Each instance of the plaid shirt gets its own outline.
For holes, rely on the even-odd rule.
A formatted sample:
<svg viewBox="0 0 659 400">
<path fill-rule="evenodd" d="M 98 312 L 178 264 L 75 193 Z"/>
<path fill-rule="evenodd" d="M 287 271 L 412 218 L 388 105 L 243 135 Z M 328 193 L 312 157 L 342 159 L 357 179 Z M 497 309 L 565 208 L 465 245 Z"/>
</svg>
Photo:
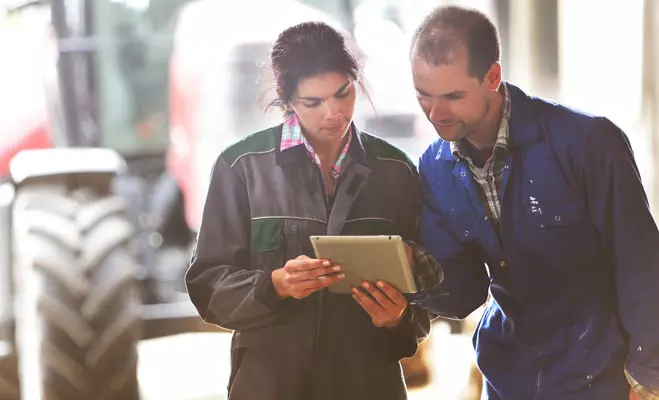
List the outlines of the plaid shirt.
<svg viewBox="0 0 659 400">
<path fill-rule="evenodd" d="M 407 244 L 411 247 L 414 263 L 414 275 L 417 291 L 424 292 L 434 288 L 443 281 L 443 271 L 437 260 L 427 251 L 419 245 L 413 242 L 407 241 Z M 418 304 L 418 296 L 409 296 L 408 301 L 413 305 Z"/>
<path fill-rule="evenodd" d="M 427 290 L 433 288 L 441 282 L 443 275 L 442 271 L 438 263 L 425 249 L 414 243 L 408 242 L 412 250 L 415 265 L 414 272 L 415 282 L 419 291 Z M 302 133 L 298 118 L 294 113 L 286 119 L 283 126 L 280 149 L 282 151 L 303 144 L 306 148 L 309 155 L 320 169 L 320 160 L 317 154 Z M 337 161 L 330 172 L 331 177 L 335 182 L 340 175 L 352 138 L 352 128 L 349 133 L 348 139 Z"/>
<path fill-rule="evenodd" d="M 320 169 L 321 166 L 321 162 L 318 155 L 309 142 L 303 134 L 296 114 L 291 114 L 285 121 L 283 125 L 280 148 L 280 152 L 299 145 L 304 145 L 309 155 Z M 352 127 L 348 134 L 348 139 L 339 156 L 335 164 L 330 171 L 330 176 L 335 183 L 340 175 L 344 161 L 345 161 L 352 138 Z"/>
<path fill-rule="evenodd" d="M 465 147 L 466 143 L 462 141 L 456 142 L 451 142 L 451 150 L 458 158 L 466 160 L 468 164 L 473 177 L 480 189 L 481 197 L 485 205 L 485 209 L 488 216 L 496 225 L 500 218 L 501 209 L 500 202 L 500 195 L 504 168 L 509 168 L 509 166 L 504 164 L 504 157 L 507 151 L 509 135 L 509 123 L 511 112 L 511 103 L 509 93 L 505 84 L 502 84 L 504 93 L 504 102 L 502 115 L 498 131 L 497 139 L 494 146 L 492 156 L 488 159 L 483 167 L 478 167 L 474 162 L 472 158 L 468 156 Z"/>
</svg>

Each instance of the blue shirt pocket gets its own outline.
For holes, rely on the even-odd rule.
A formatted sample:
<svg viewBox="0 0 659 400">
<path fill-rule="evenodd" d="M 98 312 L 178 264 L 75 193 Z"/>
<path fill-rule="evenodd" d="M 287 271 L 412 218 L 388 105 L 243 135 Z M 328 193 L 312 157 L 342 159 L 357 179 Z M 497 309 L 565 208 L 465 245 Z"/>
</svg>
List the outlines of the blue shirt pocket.
<svg viewBox="0 0 659 400">
<path fill-rule="evenodd" d="M 584 205 L 575 199 L 544 201 L 536 200 L 532 197 L 529 199 L 530 205 L 526 214 L 526 218 L 527 227 L 534 230 L 543 230 L 555 228 L 568 228 L 582 223 L 586 217 L 587 213 Z"/>
</svg>

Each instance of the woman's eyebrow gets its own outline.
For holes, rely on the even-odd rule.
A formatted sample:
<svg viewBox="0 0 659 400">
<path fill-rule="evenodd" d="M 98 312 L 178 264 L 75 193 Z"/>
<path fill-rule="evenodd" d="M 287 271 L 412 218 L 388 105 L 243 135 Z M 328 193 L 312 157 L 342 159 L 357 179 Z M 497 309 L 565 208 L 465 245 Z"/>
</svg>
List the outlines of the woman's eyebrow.
<svg viewBox="0 0 659 400">
<path fill-rule="evenodd" d="M 319 101 L 323 99 L 319 97 L 314 97 L 298 96 L 298 99 L 302 100 L 311 101 Z M 340 93 L 352 83 L 352 81 L 348 81 L 339 88 L 334 94 L 334 95 L 338 95 Z"/>
</svg>

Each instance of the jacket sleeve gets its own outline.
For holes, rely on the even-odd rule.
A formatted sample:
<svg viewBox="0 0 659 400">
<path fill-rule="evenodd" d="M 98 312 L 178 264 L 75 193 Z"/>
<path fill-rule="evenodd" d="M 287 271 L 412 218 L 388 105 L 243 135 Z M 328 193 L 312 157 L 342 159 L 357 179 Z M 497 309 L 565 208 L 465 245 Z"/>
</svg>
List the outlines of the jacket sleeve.
<svg viewBox="0 0 659 400">
<path fill-rule="evenodd" d="M 380 328 L 386 330 L 385 337 L 388 342 L 387 349 L 387 358 L 391 361 L 399 361 L 400 359 L 413 356 L 418 351 L 418 345 L 422 342 L 429 336 L 431 327 L 430 322 L 430 318 L 427 312 L 421 308 L 409 305 L 401 321 L 397 327 L 391 329 L 385 328 Z"/>
<path fill-rule="evenodd" d="M 435 287 L 440 283 L 443 278 L 443 273 L 439 264 L 429 252 L 419 244 L 419 224 L 421 208 L 420 195 L 420 185 L 418 173 L 414 170 L 413 179 L 408 183 L 408 187 L 404 188 L 402 192 L 406 194 L 404 201 L 405 204 L 401 207 L 401 215 L 400 219 L 405 240 L 412 250 L 414 266 L 414 277 L 416 286 L 418 291 L 424 291 Z M 413 296 L 407 296 L 409 301 L 415 297 Z"/>
<path fill-rule="evenodd" d="M 250 215 L 248 198 L 245 186 L 239 175 L 221 156 L 214 165 L 196 244 L 188 271 L 185 278 L 189 296 L 204 321 L 229 329 L 242 330 L 263 326 L 273 323 L 279 315 L 284 301 L 275 293 L 270 274 L 262 270 L 249 268 L 250 250 Z"/>
<path fill-rule="evenodd" d="M 410 304 L 399 325 L 395 328 L 387 330 L 386 335 L 388 341 L 387 352 L 388 359 L 392 361 L 397 361 L 403 358 L 413 356 L 416 352 L 420 343 L 427 338 L 430 332 L 430 317 L 426 311 Z M 407 181 L 406 186 L 403 190 L 403 203 L 399 209 L 398 217 L 399 229 L 404 240 L 409 241 L 415 241 L 418 237 L 419 205 L 419 190 L 418 175 L 415 170 L 413 176 Z"/>
<path fill-rule="evenodd" d="M 468 249 L 449 231 L 447 219 L 440 210 L 429 186 L 432 179 L 429 166 L 435 160 L 427 160 L 423 157 L 420 162 L 421 193 L 420 243 L 435 259 L 439 264 L 444 277 L 441 283 L 432 289 L 419 292 L 413 297 L 412 301 L 430 312 L 448 318 L 461 319 L 465 318 L 479 307 L 486 301 L 489 285 L 489 279 L 485 268 L 484 261 L 477 257 L 476 253 Z"/>
<path fill-rule="evenodd" d="M 581 155 L 584 160 L 581 178 L 584 184 L 590 216 L 601 236 L 605 246 L 613 260 L 615 271 L 615 281 L 619 318 L 628 340 L 627 372 L 634 380 L 647 389 L 654 392 L 659 391 L 659 289 L 659 232 L 650 211 L 646 196 L 627 136 L 606 118 L 597 118 L 587 133 L 585 147 Z"/>
</svg>

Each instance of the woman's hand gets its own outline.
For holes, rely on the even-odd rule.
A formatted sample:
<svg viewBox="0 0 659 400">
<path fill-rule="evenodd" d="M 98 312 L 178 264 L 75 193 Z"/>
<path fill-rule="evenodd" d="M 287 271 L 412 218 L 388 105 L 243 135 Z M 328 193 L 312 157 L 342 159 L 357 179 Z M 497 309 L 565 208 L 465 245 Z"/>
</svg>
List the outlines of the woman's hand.
<svg viewBox="0 0 659 400">
<path fill-rule="evenodd" d="M 408 305 L 407 300 L 404 295 L 385 282 L 379 280 L 376 286 L 369 282 L 362 282 L 363 291 L 358 288 L 353 288 L 353 297 L 370 316 L 375 326 L 380 327 L 393 328 L 397 326 L 400 322 Z"/>
<path fill-rule="evenodd" d="M 346 277 L 341 271 L 341 267 L 333 264 L 327 260 L 312 259 L 306 256 L 302 255 L 293 260 L 289 260 L 284 267 L 276 270 L 272 272 L 271 277 L 274 287 L 278 295 L 283 298 L 292 297 L 296 299 L 302 299 L 323 288 L 331 285 Z"/>
</svg>

